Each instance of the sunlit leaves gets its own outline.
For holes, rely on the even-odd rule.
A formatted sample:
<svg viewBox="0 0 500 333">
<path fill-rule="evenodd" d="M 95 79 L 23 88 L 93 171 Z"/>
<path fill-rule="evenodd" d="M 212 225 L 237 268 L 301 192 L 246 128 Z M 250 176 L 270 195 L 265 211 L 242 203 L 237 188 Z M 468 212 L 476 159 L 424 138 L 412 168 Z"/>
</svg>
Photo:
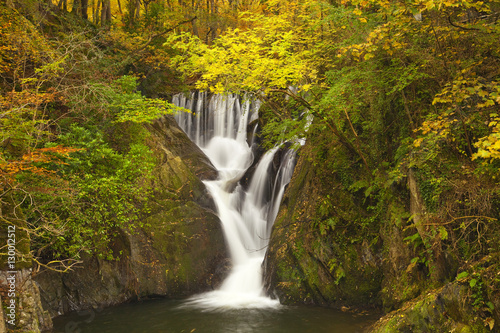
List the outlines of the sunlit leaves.
<svg viewBox="0 0 500 333">
<path fill-rule="evenodd" d="M 115 122 L 124 122 L 128 121 L 136 123 L 148 123 L 168 113 L 172 113 L 179 108 L 164 100 L 158 99 L 153 99 L 142 96 L 140 92 L 135 91 L 137 83 L 136 82 L 136 78 L 131 76 L 123 76 L 110 85 L 109 97 L 109 104 L 115 111 Z"/>
<path fill-rule="evenodd" d="M 293 17 L 285 11 L 282 15 L 268 16 L 244 12 L 240 19 L 252 27 L 243 31 L 237 28 L 228 30 L 209 46 L 205 44 L 198 38 L 188 34 L 183 34 L 172 37 L 169 42 L 181 53 L 173 61 L 176 67 L 189 76 L 195 76 L 200 75 L 196 87 L 201 90 L 210 90 L 214 92 L 231 91 L 251 91 L 266 90 L 270 88 L 286 88 L 290 85 L 295 85 L 316 79 L 316 71 L 312 64 L 310 48 L 314 47 L 314 37 L 304 35 L 304 25 L 300 17 Z"/>
<path fill-rule="evenodd" d="M 490 162 L 495 159 L 500 159 L 500 118 L 497 113 L 490 113 L 491 120 L 488 125 L 491 131 L 489 135 L 481 138 L 474 144 L 478 149 L 477 153 L 473 154 L 473 159 L 481 159 L 486 162 Z"/>
<path fill-rule="evenodd" d="M 21 172 L 29 172 L 43 175 L 47 175 L 53 171 L 45 167 L 50 164 L 64 164 L 64 157 L 68 157 L 70 153 L 78 151 L 78 148 L 72 148 L 59 146 L 47 148 L 39 148 L 24 154 L 20 159 L 14 160 L 5 160 L 3 154 L 0 153 L 0 175 L 3 181 L 7 181 L 11 182 L 14 181 L 14 177 Z"/>
</svg>

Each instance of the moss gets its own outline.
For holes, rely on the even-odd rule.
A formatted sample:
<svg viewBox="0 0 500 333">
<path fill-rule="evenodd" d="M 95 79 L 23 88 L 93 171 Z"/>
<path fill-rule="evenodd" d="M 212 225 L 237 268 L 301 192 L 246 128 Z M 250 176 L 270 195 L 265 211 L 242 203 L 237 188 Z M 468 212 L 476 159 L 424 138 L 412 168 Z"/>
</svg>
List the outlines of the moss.
<svg viewBox="0 0 500 333">
<path fill-rule="evenodd" d="M 378 234 L 366 232 L 355 219 L 360 218 L 360 213 L 352 213 L 353 205 L 352 197 L 344 191 L 340 190 L 333 195 L 328 195 L 333 187 L 338 187 L 335 182 L 335 174 L 328 172 L 320 165 L 313 165 L 308 159 L 311 147 L 306 146 L 301 153 L 292 181 L 283 199 L 283 205 L 274 227 L 267 262 L 268 270 L 274 272 L 271 283 L 273 288 L 283 301 L 290 303 L 312 303 L 320 305 L 339 307 L 346 305 L 368 306 L 378 304 L 382 274 L 377 261 L 380 245 L 378 241 Z"/>
<path fill-rule="evenodd" d="M 457 282 L 448 284 L 443 287 L 426 294 L 413 301 L 405 303 L 400 309 L 391 313 L 378 322 L 374 327 L 372 333 L 393 332 L 469 332 L 480 333 L 490 331 L 481 322 L 476 321 L 474 313 L 470 303 L 467 299 L 468 295 L 464 286 Z"/>
<path fill-rule="evenodd" d="M 171 294 L 180 293 L 187 289 L 198 288 L 206 284 L 206 280 L 210 278 L 210 273 L 206 269 L 212 259 L 217 256 L 221 258 L 225 256 L 225 244 L 223 240 L 218 218 L 213 214 L 209 214 L 206 210 L 192 201 L 178 202 L 169 210 L 163 210 L 145 220 L 144 230 L 151 239 L 151 243 L 154 249 L 164 257 L 161 273 L 165 278 Z"/>
</svg>

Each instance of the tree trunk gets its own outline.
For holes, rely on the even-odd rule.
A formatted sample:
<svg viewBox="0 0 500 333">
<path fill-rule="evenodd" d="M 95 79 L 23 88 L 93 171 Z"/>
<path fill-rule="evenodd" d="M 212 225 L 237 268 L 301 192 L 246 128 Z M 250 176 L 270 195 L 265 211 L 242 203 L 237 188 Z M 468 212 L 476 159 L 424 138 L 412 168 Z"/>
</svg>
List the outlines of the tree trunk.
<svg viewBox="0 0 500 333">
<path fill-rule="evenodd" d="M 122 10 L 121 1 L 119 0 L 117 0 L 119 11 L 120 14 L 123 14 Z"/>
<path fill-rule="evenodd" d="M 107 0 L 108 5 L 107 6 L 106 15 L 106 19 L 107 23 L 111 23 L 112 16 L 111 11 L 111 5 L 110 0 Z"/>
<path fill-rule="evenodd" d="M 430 275 L 432 280 L 438 282 L 442 282 L 449 278 L 454 273 L 449 268 L 450 265 L 443 250 L 442 242 L 439 235 L 432 237 L 430 228 L 426 225 L 427 215 L 426 207 L 418 186 L 418 182 L 416 178 L 414 170 L 410 169 L 408 173 L 408 185 L 410 192 L 410 212 L 413 217 L 414 224 L 423 242 L 424 247 L 432 253 L 429 253 L 424 254 L 429 262 Z"/>
<path fill-rule="evenodd" d="M 140 17 L 140 7 L 141 3 L 140 0 L 136 0 L 135 16 L 136 19 L 138 20 Z"/>
<path fill-rule="evenodd" d="M 81 0 L 81 15 L 83 19 L 88 20 L 88 0 Z"/>
<path fill-rule="evenodd" d="M 100 17 L 101 26 L 105 26 L 106 24 L 106 15 L 108 0 L 103 0 L 102 2 L 102 6 L 101 10 Z"/>
<path fill-rule="evenodd" d="M 102 6 L 102 0 L 98 0 L 97 5 L 95 9 L 93 14 L 93 18 L 94 22 L 92 22 L 96 25 L 98 25 L 100 21 L 99 22 L 100 14 L 99 16 L 100 9 Z"/>
<path fill-rule="evenodd" d="M 104 26 L 102 27 L 109 25 L 109 24 L 111 20 L 111 7 L 110 0 L 103 0 L 102 4 L 101 15 L 101 26 Z"/>
</svg>

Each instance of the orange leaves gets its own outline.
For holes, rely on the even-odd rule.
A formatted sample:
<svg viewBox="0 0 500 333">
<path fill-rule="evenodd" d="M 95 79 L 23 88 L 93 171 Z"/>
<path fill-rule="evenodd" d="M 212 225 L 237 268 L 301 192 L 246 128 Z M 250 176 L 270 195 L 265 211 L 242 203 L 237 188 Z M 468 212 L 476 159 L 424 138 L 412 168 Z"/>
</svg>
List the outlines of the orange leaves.
<svg viewBox="0 0 500 333">
<path fill-rule="evenodd" d="M 48 92 L 36 92 L 29 90 L 24 90 L 19 92 L 15 91 L 8 92 L 5 96 L 0 96 L 0 109 L 3 109 L 25 107 L 29 106 L 33 107 L 37 107 L 44 104 L 61 100 L 62 96 L 53 89 L 48 89 Z"/>
<path fill-rule="evenodd" d="M 59 145 L 55 147 L 45 148 L 39 148 L 22 156 L 20 160 L 3 160 L 3 156 L 0 154 L 0 175 L 10 181 L 17 174 L 21 172 L 29 172 L 37 174 L 46 174 L 54 172 L 44 167 L 35 164 L 45 164 L 50 163 L 61 164 L 65 164 L 64 158 L 69 158 L 70 153 L 83 150 L 79 148 L 64 147 Z"/>
</svg>

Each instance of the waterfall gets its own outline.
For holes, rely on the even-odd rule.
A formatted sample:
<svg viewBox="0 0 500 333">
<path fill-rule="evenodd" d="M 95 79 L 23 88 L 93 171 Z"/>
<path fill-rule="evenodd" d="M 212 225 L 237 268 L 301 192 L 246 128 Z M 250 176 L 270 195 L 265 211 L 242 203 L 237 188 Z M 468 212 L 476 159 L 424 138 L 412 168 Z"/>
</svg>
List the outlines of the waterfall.
<svg viewBox="0 0 500 333">
<path fill-rule="evenodd" d="M 188 98 L 181 94 L 174 96 L 172 103 L 191 110 L 191 113 L 179 113 L 175 115 L 176 121 L 186 133 L 205 153 L 219 172 L 218 180 L 204 182 L 216 205 L 233 264 L 231 272 L 218 290 L 193 297 L 188 303 L 192 305 L 213 308 L 255 308 L 279 306 L 279 302 L 266 296 L 263 290 L 262 271 L 261 267 L 269 240 L 272 226 L 276 217 L 284 190 L 292 175 L 296 153 L 291 150 L 283 154 L 278 172 L 273 176 L 272 168 L 279 147 L 274 148 L 264 154 L 256 166 L 246 191 L 239 182 L 254 161 L 254 155 L 251 146 L 247 141 L 247 126 L 258 117 L 259 102 L 248 98 L 241 99 L 238 95 L 215 95 L 208 102 L 206 93 L 195 92 Z"/>
</svg>

